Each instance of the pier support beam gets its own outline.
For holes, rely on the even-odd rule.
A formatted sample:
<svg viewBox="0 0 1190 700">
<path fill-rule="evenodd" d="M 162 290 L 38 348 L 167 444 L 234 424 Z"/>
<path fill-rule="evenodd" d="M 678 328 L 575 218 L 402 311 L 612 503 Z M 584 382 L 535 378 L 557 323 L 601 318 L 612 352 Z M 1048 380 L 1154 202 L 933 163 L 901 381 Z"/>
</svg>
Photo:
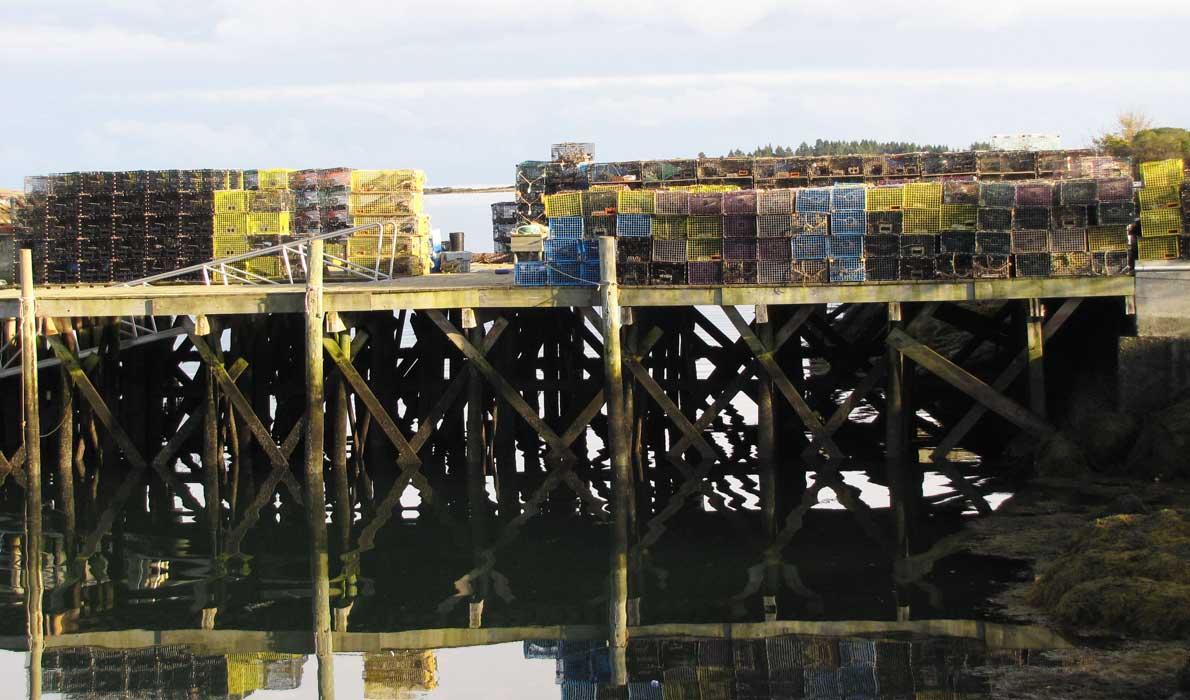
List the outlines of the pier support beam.
<svg viewBox="0 0 1190 700">
<path fill-rule="evenodd" d="M 1040 299 L 1029 299 L 1026 320 L 1029 378 L 1029 396 L 1030 408 L 1033 413 L 1043 418 L 1047 418 L 1047 398 L 1044 365 L 1044 313 Z"/>
<path fill-rule="evenodd" d="M 31 249 L 22 249 L 20 255 L 20 276 L 21 282 L 20 315 L 21 366 L 24 427 L 26 489 L 24 549 L 25 553 L 24 580 L 26 619 L 29 653 L 28 680 L 29 698 L 40 698 L 42 681 L 43 627 L 42 601 L 43 587 L 41 563 L 42 536 L 41 435 L 37 362 L 37 329 Z"/>
<path fill-rule="evenodd" d="M 333 654 L 329 592 L 329 563 L 323 469 L 324 465 L 324 402 L 323 341 L 325 318 L 323 294 L 323 241 L 314 239 L 310 244 L 305 304 L 305 363 L 306 397 L 305 442 L 305 505 L 310 538 L 310 557 L 315 651 L 318 659 L 319 695 L 322 700 L 333 700 L 334 694 Z"/>
<path fill-rule="evenodd" d="M 613 532 L 609 611 L 612 684 L 619 686 L 627 685 L 626 651 L 628 636 L 627 624 L 628 566 L 630 511 L 632 506 L 631 483 L 632 476 L 628 425 L 625 414 L 621 338 L 621 310 L 619 304 L 619 289 L 616 280 L 616 242 L 614 238 L 604 237 L 599 240 L 602 277 L 600 286 L 603 311 L 603 330 L 605 385 L 613 478 Z"/>
</svg>

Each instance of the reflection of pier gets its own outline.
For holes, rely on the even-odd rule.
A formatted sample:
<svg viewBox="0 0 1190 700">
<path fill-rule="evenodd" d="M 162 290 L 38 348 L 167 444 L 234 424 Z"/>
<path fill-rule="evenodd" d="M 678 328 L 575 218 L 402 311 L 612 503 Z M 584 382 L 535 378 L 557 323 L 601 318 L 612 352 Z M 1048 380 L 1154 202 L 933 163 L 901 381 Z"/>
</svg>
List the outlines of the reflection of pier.
<svg viewBox="0 0 1190 700">
<path fill-rule="evenodd" d="M 1084 362 L 1113 357 L 1132 278 L 1032 279 L 826 287 L 620 288 L 614 282 L 611 240 L 603 251 L 609 280 L 598 289 L 517 288 L 495 274 L 417 278 L 388 285 L 323 285 L 317 274 L 304 286 L 63 289 L 0 293 L 0 314 L 21 318 L 22 393 L 8 377 L 0 404 L 0 476 L 9 505 L 27 507 L 25 548 L 43 551 L 42 506 L 63 543 L 66 577 L 52 582 L 42 611 L 41 576 L 26 575 L 30 647 L 55 646 L 59 638 L 42 639 L 45 617 L 75 612 L 86 567 L 103 560 L 121 593 L 129 580 L 125 533 L 156 533 L 186 541 L 187 572 L 171 565 L 169 584 L 140 593 L 204 630 L 251 620 L 257 605 L 274 623 L 311 627 L 315 654 L 324 662 L 359 629 L 410 627 L 398 614 L 432 616 L 458 634 L 513 619 L 513 600 L 549 593 L 550 580 L 517 580 L 528 553 L 550 546 L 580 570 L 599 573 L 579 594 L 598 605 L 598 614 L 572 613 L 611 640 L 613 683 L 626 681 L 625 640 L 661 620 L 681 539 L 697 534 L 737 560 L 697 576 L 731 576 L 740 617 L 772 620 L 823 615 L 810 561 L 789 556 L 800 546 L 829 546 L 835 538 L 865 539 L 896 586 L 890 608 L 908 617 L 909 600 L 964 513 L 987 513 L 999 473 L 986 466 L 1019 439 L 1053 433 L 1051 397 L 1077 380 L 1062 363 L 1045 364 L 1045 348 L 1062 353 L 1063 336 L 1075 331 Z M 574 523 L 610 523 L 611 576 L 603 553 L 594 569 L 557 539 Z M 429 570 L 450 572 L 437 581 L 401 579 L 416 604 L 386 609 L 372 592 L 387 571 Z M 143 326 L 169 330 L 160 342 L 121 347 L 118 317 L 148 317 Z M 889 497 L 889 509 L 870 507 L 849 474 L 860 470 Z M 847 524 L 826 529 L 817 506 L 830 493 L 846 511 Z M 50 631 L 83 634 L 104 624 L 80 614 L 79 627 Z M 944 493 L 926 496 L 926 474 L 946 482 Z M 329 664 L 321 663 L 321 688 L 330 694 Z M 295 547 L 294 522 L 305 528 L 303 548 Z M 320 245 L 311 245 L 312 270 L 319 270 Z"/>
</svg>

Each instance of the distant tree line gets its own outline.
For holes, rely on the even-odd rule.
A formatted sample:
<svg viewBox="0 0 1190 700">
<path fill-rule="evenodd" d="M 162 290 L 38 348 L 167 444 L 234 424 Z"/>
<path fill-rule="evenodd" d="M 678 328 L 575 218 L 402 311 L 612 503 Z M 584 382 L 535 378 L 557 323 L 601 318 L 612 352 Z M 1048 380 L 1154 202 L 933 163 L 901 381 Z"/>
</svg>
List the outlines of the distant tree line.
<svg viewBox="0 0 1190 700">
<path fill-rule="evenodd" d="M 1116 130 L 1099 135 L 1094 141 L 1096 148 L 1113 156 L 1131 158 L 1135 164 L 1151 161 L 1178 158 L 1190 161 L 1190 130 L 1173 127 L 1160 127 L 1154 128 L 1152 119 L 1142 113 L 1134 112 L 1125 112 L 1118 115 Z"/>
<path fill-rule="evenodd" d="M 947 152 L 952 150 L 949 146 L 920 144 L 909 142 L 881 142 L 869 139 L 847 141 L 817 139 L 813 145 L 803 141 L 798 147 L 765 145 L 748 152 L 741 149 L 734 149 L 728 153 L 726 157 L 777 157 L 851 155 L 855 154 L 871 155 L 921 152 Z M 990 144 L 983 142 L 977 142 L 970 145 L 970 150 L 990 150 Z"/>
</svg>

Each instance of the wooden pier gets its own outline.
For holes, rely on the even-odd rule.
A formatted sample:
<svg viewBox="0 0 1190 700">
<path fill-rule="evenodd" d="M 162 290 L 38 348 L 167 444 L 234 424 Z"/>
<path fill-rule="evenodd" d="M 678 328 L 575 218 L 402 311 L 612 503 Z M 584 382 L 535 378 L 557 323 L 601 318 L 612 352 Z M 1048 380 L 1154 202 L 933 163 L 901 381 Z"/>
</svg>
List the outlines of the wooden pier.
<svg viewBox="0 0 1190 700">
<path fill-rule="evenodd" d="M 614 680 L 625 682 L 624 650 L 629 630 L 639 624 L 650 553 L 690 510 L 739 511 L 738 481 L 755 484 L 766 549 L 759 563 L 765 574 L 741 595 L 758 600 L 768 620 L 776 619 L 778 594 L 812 597 L 781 553 L 828 488 L 870 538 L 893 549 L 905 572 L 929 570 L 931 545 L 915 533 L 929 510 L 991 512 L 984 482 L 995 473 L 971 471 L 970 453 L 993 465 L 1006 446 L 1055 433 L 1057 390 L 1079 381 L 1065 358 L 1045 353 L 1051 343 L 1086 360 L 1116 341 L 1136 291 L 1133 277 L 1022 279 L 788 287 L 622 287 L 615 282 L 613 239 L 600 248 L 605 280 L 591 287 L 517 287 L 496 269 L 370 284 L 328 283 L 313 273 L 305 285 L 47 288 L 0 291 L 0 320 L 19 330 L 20 372 L 0 372 L 0 482 L 26 493 L 26 552 L 41 551 L 41 504 L 62 515 L 69 561 L 80 567 L 125 517 L 168 528 L 186 514 L 211 530 L 211 559 L 224 572 L 245 559 L 245 543 L 266 515 L 304 513 L 309 527 L 315 650 L 323 662 L 322 691 L 331 687 L 329 655 L 347 632 L 361 560 L 386 525 L 412 514 L 464 528 L 475 556 L 442 606 L 468 603 L 468 627 L 483 628 L 485 605 L 499 595 L 500 555 L 539 514 L 575 513 L 610 524 L 607 620 Z M 853 464 L 870 465 L 891 494 L 887 514 L 866 506 L 842 474 Z M 945 474 L 957 496 L 942 503 L 922 497 L 925 472 Z M 154 330 L 158 343 L 121 340 L 121 318 Z M 41 595 L 28 608 L 30 649 L 42 643 Z M 204 630 L 218 626 L 219 598 L 213 593 L 201 616 Z M 1080 327 L 1080 346 L 1061 346 L 1063 327 Z M 121 509 L 148 489 L 147 506 L 130 515 Z M 28 566 L 25 591 L 39 591 L 40 572 Z M 311 246 L 311 268 L 320 271 L 321 246 Z M 413 490 L 421 500 L 416 507 L 402 502 Z"/>
</svg>

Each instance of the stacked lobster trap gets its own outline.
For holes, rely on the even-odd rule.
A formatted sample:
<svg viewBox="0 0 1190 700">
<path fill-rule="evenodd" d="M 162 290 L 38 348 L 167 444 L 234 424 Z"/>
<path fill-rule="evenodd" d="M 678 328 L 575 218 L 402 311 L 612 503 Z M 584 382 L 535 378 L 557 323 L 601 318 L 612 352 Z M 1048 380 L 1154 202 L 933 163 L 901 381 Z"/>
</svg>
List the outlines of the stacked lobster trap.
<svg viewBox="0 0 1190 700">
<path fill-rule="evenodd" d="M 242 172 L 230 170 L 169 170 L 165 171 L 82 172 L 28 177 L 25 183 L 26 194 L 14 211 L 14 224 L 20 246 L 32 248 L 35 280 L 40 283 L 63 284 L 106 284 L 136 279 L 151 273 L 175 269 L 209 260 L 212 254 L 213 191 L 240 185 Z"/>
<path fill-rule="evenodd" d="M 1140 210 L 1140 229 L 1141 237 L 1138 242 L 1138 260 L 1164 260 L 1190 258 L 1190 240 L 1186 235 L 1190 230 L 1190 193 L 1184 173 L 1184 162 L 1179 159 L 1143 163 L 1140 168 L 1143 186 L 1139 194 Z"/>
<path fill-rule="evenodd" d="M 660 189 L 626 189 L 607 183 L 592 189 L 543 196 L 543 208 L 549 227 L 545 263 L 518 267 L 520 284 L 554 284 L 549 275 L 550 262 L 572 264 L 561 279 L 585 281 L 580 264 L 595 264 L 595 239 L 609 234 L 617 238 L 619 282 L 634 285 L 772 285 L 986 279 L 1025 277 L 1116 275 L 1130 271 L 1129 227 L 1137 220 L 1131 179 L 1115 177 L 983 181 L 973 176 L 872 186 L 862 183 L 841 183 L 825 187 L 741 189 L 734 185 L 691 185 Z M 1169 211 L 1181 222 L 1179 181 Z M 1010 161 L 1003 168 L 1024 167 Z"/>
</svg>

